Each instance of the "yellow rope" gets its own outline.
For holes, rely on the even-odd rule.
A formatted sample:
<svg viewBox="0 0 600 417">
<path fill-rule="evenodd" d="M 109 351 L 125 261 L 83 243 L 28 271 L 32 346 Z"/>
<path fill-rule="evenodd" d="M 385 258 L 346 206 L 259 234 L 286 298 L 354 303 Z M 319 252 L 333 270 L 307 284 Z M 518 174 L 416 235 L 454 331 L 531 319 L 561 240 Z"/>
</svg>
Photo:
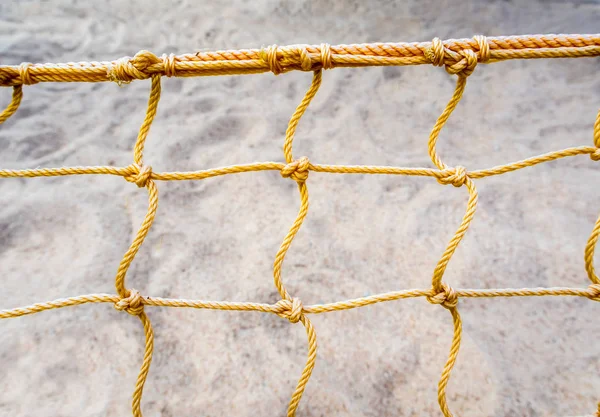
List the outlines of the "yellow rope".
<svg viewBox="0 0 600 417">
<path fill-rule="evenodd" d="M 165 54 L 159 57 L 147 51 L 141 51 L 133 57 L 125 57 L 109 62 L 74 62 L 54 64 L 22 64 L 18 66 L 0 66 L 0 86 L 12 86 L 42 82 L 98 82 L 113 81 L 119 83 L 127 83 L 137 79 L 146 79 L 156 75 L 181 77 L 261 73 L 269 71 L 278 74 L 294 70 L 311 71 L 341 67 L 388 66 L 433 64 L 446 67 L 449 73 L 468 75 L 472 72 L 477 62 L 494 62 L 511 59 L 566 58 L 600 56 L 600 34 L 588 35 L 536 35 L 501 37 L 489 37 L 479 36 L 469 39 L 453 39 L 442 41 L 437 38 L 430 42 L 408 43 L 382 43 L 343 45 L 298 45 L 280 46 L 274 45 L 260 49 L 200 52 L 175 56 Z"/>
<path fill-rule="evenodd" d="M 600 111 L 594 124 L 593 145 L 569 148 L 486 169 L 469 171 L 464 166 L 447 166 L 438 155 L 436 146 L 442 129 L 462 98 L 468 78 L 480 63 L 489 63 L 507 59 L 521 59 L 600 56 L 600 35 L 535 35 L 531 36 L 486 38 L 482 36 L 466 39 L 417 43 L 384 43 L 357 45 L 295 45 L 284 47 L 272 46 L 258 50 L 202 52 L 177 56 L 165 54 L 160 58 L 146 51 L 111 62 L 55 64 L 22 64 L 18 66 L 0 66 L 0 86 L 13 86 L 12 101 L 0 115 L 0 125 L 16 112 L 22 99 L 22 86 L 43 82 L 92 82 L 113 81 L 120 84 L 139 79 L 152 79 L 146 114 L 133 149 L 133 164 L 123 167 L 101 166 L 0 170 L 0 178 L 23 177 L 45 177 L 88 174 L 115 175 L 148 190 L 148 210 L 140 228 L 122 259 L 115 277 L 116 294 L 89 294 L 0 311 L 0 319 L 19 317 L 53 309 L 90 303 L 113 303 L 116 309 L 138 317 L 144 327 L 145 345 L 143 358 L 133 395 L 132 412 L 135 417 L 140 417 L 143 388 L 149 372 L 153 351 L 153 330 L 144 306 L 177 307 L 238 311 L 254 311 L 275 314 L 294 323 L 302 323 L 306 330 L 308 342 L 307 360 L 288 407 L 287 417 L 294 416 L 315 365 L 317 350 L 316 332 L 307 315 L 350 309 L 407 298 L 424 297 L 432 304 L 439 304 L 450 311 L 454 330 L 447 361 L 438 382 L 438 402 L 444 417 L 452 417 L 446 398 L 446 389 L 460 349 L 462 324 L 458 308 L 458 298 L 526 297 L 535 296 L 576 296 L 600 302 L 600 280 L 594 269 L 594 254 L 600 235 L 600 216 L 595 224 L 584 251 L 585 268 L 591 284 L 586 288 L 454 289 L 443 280 L 444 272 L 475 216 L 478 194 L 473 180 L 498 175 L 567 157 L 587 155 L 594 161 L 600 161 Z M 343 301 L 305 306 L 300 299 L 289 294 L 282 281 L 283 261 L 308 212 L 309 202 L 306 182 L 310 171 L 341 174 L 380 174 L 430 177 L 445 185 L 466 186 L 469 194 L 465 215 L 434 269 L 430 288 L 397 291 Z M 152 226 L 158 206 L 158 191 L 155 181 L 200 180 L 223 175 L 276 169 L 284 177 L 296 181 L 300 195 L 299 211 L 275 256 L 272 278 L 282 300 L 274 304 L 160 298 L 143 296 L 135 289 L 126 287 L 126 274 Z M 442 67 L 458 77 L 454 93 L 432 129 L 428 143 L 429 155 L 435 168 L 407 167 L 327 165 L 311 163 L 306 156 L 294 160 L 292 146 L 298 124 L 320 87 L 323 70 L 344 66 L 413 65 L 427 63 Z M 154 172 L 143 160 L 144 146 L 152 123 L 156 115 L 161 91 L 161 76 L 190 76 L 258 73 L 268 71 L 278 74 L 294 70 L 313 71 L 312 83 L 289 121 L 283 145 L 284 162 L 260 162 L 187 172 Z"/>
<path fill-rule="evenodd" d="M 22 85 L 17 85 L 13 87 L 13 93 L 12 97 L 11 102 L 0 115 L 0 124 L 5 122 L 9 118 L 16 112 L 21 102 L 23 94 L 22 91 Z"/>
</svg>

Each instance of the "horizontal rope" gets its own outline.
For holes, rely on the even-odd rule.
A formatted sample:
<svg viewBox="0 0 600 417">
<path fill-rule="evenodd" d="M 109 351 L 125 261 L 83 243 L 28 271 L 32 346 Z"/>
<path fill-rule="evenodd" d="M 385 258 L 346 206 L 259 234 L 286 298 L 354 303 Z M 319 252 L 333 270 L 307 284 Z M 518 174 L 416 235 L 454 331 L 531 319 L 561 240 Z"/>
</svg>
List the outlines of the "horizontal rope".
<svg viewBox="0 0 600 417">
<path fill-rule="evenodd" d="M 272 304 L 248 302 L 234 302 L 169 298 L 142 296 L 141 303 L 148 306 L 204 309 L 234 311 L 253 311 L 277 314 L 282 313 L 287 309 L 280 304 Z M 594 299 L 599 296 L 593 289 L 585 288 L 551 287 L 547 288 L 515 288 L 493 289 L 453 289 L 458 297 L 475 298 L 520 297 L 543 296 L 576 296 Z M 309 305 L 302 307 L 302 313 L 309 314 L 316 314 L 353 309 L 380 303 L 403 299 L 421 297 L 430 297 L 436 295 L 432 289 L 410 289 L 401 291 L 396 291 L 330 303 Z M 43 311 L 92 303 L 117 303 L 122 299 L 119 295 L 107 294 L 87 294 L 24 306 L 11 309 L 0 310 L 0 319 L 13 318 L 38 313 Z"/>
<path fill-rule="evenodd" d="M 448 177 L 454 173 L 454 168 L 441 170 L 429 168 L 355 165 L 329 165 L 308 163 L 307 171 L 337 174 L 358 174 L 420 176 L 431 177 L 439 179 Z M 0 170 L 0 178 L 9 178 L 24 177 L 29 178 L 80 175 L 112 175 L 126 177 L 134 176 L 140 173 L 140 167 L 131 165 L 124 167 L 102 166 L 46 168 L 15 170 Z M 162 181 L 191 180 L 200 180 L 218 176 L 240 173 L 274 170 L 282 171 L 287 164 L 276 162 L 255 162 L 257 163 L 234 165 L 205 170 L 181 172 L 149 172 L 147 179 Z M 542 163 L 573 156 L 593 154 L 597 148 L 586 146 L 580 146 L 552 152 L 511 163 L 480 170 L 466 171 L 466 176 L 475 179 L 479 179 L 514 171 Z"/>
<path fill-rule="evenodd" d="M 12 86 L 45 82 L 103 82 L 107 81 L 128 82 L 137 79 L 146 79 L 154 75 L 184 77 L 219 75 L 252 74 L 270 71 L 277 73 L 296 70 L 309 71 L 339 67 L 392 66 L 432 64 L 432 57 L 428 55 L 436 40 L 428 42 L 405 43 L 401 42 L 340 45 L 294 45 L 256 49 L 212 51 L 201 51 L 190 54 L 157 56 L 147 51 L 142 51 L 133 57 L 124 57 L 114 61 L 103 61 L 8 65 L 0 66 L 0 86 Z M 437 61 L 448 68 L 461 69 L 465 50 L 473 51 L 483 63 L 513 59 L 565 58 L 600 56 L 600 34 L 584 35 L 532 35 L 501 37 L 486 37 L 440 41 L 442 57 Z"/>
</svg>

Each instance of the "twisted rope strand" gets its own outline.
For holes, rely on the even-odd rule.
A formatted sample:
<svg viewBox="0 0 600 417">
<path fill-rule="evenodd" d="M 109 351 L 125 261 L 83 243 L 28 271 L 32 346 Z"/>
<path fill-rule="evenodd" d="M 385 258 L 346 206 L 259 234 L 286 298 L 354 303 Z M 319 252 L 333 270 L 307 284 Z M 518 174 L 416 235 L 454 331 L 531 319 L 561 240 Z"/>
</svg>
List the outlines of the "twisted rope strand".
<svg viewBox="0 0 600 417">
<path fill-rule="evenodd" d="M 273 268 L 274 278 L 274 283 L 283 301 L 292 302 L 292 311 L 293 311 L 294 302 L 300 307 L 296 308 L 296 314 L 287 317 L 293 323 L 299 321 L 305 326 L 308 339 L 308 357 L 303 371 L 288 407 L 287 416 L 294 417 L 301 398 L 315 365 L 317 345 L 316 334 L 311 322 L 303 315 L 301 302 L 291 298 L 281 279 L 281 269 L 286 254 L 301 226 L 308 212 L 309 203 L 306 182 L 308 175 L 309 162 L 307 158 L 302 158 L 297 161 L 293 161 L 292 146 L 298 123 L 316 94 L 321 84 L 322 76 L 322 70 L 314 71 L 312 82 L 303 99 L 294 112 L 289 122 L 283 146 L 284 155 L 287 165 L 282 168 L 281 173 L 282 177 L 289 177 L 297 182 L 301 200 L 300 208 L 295 220 L 283 241 L 276 255 Z"/>
<path fill-rule="evenodd" d="M 14 86 L 11 101 L 7 107 L 0 113 L 0 124 L 4 123 L 7 119 L 11 117 L 18 109 L 22 100 L 23 95 L 22 90 L 22 85 L 20 84 Z"/>
<path fill-rule="evenodd" d="M 596 274 L 594 266 L 594 256 L 597 244 L 600 234 L 600 216 L 599 216 L 591 233 L 585 248 L 584 255 L 585 266 L 588 277 L 593 284 L 600 284 L 600 280 Z M 596 120 L 594 126 L 593 140 L 595 147 L 595 151 L 589 155 L 593 161 L 600 161 L 600 110 L 597 114 Z M 598 417 L 600 417 L 600 401 L 598 407 Z"/>
<path fill-rule="evenodd" d="M 455 172 L 455 168 L 435 169 L 429 168 L 355 165 L 315 164 L 308 162 L 307 171 L 336 174 L 396 175 L 433 177 L 439 180 L 453 176 Z M 135 164 L 124 167 L 105 166 L 45 168 L 14 170 L 0 169 L 0 178 L 14 178 L 18 177 L 27 178 L 80 175 L 99 175 L 103 174 L 134 178 L 133 183 L 140 173 L 140 167 Z M 204 170 L 181 172 L 150 172 L 148 179 L 156 181 L 168 181 L 201 180 L 218 176 L 248 172 L 269 171 L 281 171 L 286 167 L 286 163 L 276 162 L 254 162 L 256 163 L 234 165 Z M 466 176 L 473 179 L 480 179 L 515 171 L 542 163 L 573 156 L 593 154 L 598 148 L 587 146 L 580 146 L 551 152 L 507 164 L 485 169 L 465 172 Z"/>
<path fill-rule="evenodd" d="M 455 289 L 454 291 L 457 297 L 473 298 L 496 298 L 562 296 L 583 297 L 595 301 L 600 301 L 600 286 L 591 286 L 587 288 L 552 287 L 546 288 L 516 288 L 494 289 Z M 141 298 L 143 306 L 181 308 L 190 308 L 229 311 L 250 311 L 268 313 L 279 315 L 284 314 L 289 311 L 289 307 L 282 303 L 270 304 L 250 302 L 236 302 L 164 298 L 147 296 Z M 410 289 L 385 293 L 348 300 L 324 304 L 318 304 L 303 306 L 302 314 L 317 314 L 354 309 L 384 302 L 410 298 L 431 297 L 436 294 L 430 289 Z M 60 308 L 75 306 L 91 303 L 117 303 L 122 299 L 119 295 L 107 294 L 88 294 L 67 298 L 63 298 L 10 309 L 0 310 L 0 319 L 14 318 Z"/>
<path fill-rule="evenodd" d="M 462 323 L 460 315 L 456 306 L 449 309 L 453 319 L 454 331 L 450 351 L 445 365 L 442 372 L 438 385 L 438 400 L 442 413 L 447 417 L 453 416 L 448 407 L 446 397 L 446 389 L 450 376 L 452 370 L 456 362 L 461 343 L 462 327 Z"/>
<path fill-rule="evenodd" d="M 434 45 L 443 55 L 442 65 L 460 72 L 472 53 L 481 62 L 491 63 L 511 59 L 570 58 L 600 56 L 600 34 L 588 35 L 530 35 L 506 37 L 475 37 L 468 39 L 435 40 L 431 42 L 403 43 L 383 43 L 340 45 L 306 45 L 272 46 L 268 48 L 256 49 L 200 52 L 180 55 L 166 54 L 158 57 L 147 51 L 141 51 L 133 57 L 124 57 L 114 61 L 31 64 L 24 66 L 0 65 L 0 86 L 12 86 L 42 82 L 98 82 L 115 81 L 119 83 L 127 83 L 137 79 L 147 79 L 155 75 L 182 77 L 260 73 L 270 71 L 281 73 L 295 70 L 308 71 L 338 67 L 346 67 L 420 65 L 432 63 L 427 55 Z"/>
<path fill-rule="evenodd" d="M 142 311 L 138 316 L 144 327 L 145 339 L 145 344 L 143 360 L 137 380 L 133 395 L 132 405 L 133 417 L 142 417 L 141 402 L 144 385 L 149 372 L 152 359 L 154 344 L 154 336 L 151 323 L 146 314 Z"/>
<path fill-rule="evenodd" d="M 438 384 L 438 402 L 444 417 L 453 417 L 446 400 L 446 389 L 460 349 L 462 324 L 457 305 L 460 297 L 471 298 L 550 296 L 577 296 L 600 302 L 600 281 L 594 269 L 594 254 L 600 235 L 600 216 L 595 224 L 584 251 L 585 268 L 591 284 L 586 288 L 454 289 L 442 280 L 446 268 L 472 221 L 476 210 L 478 194 L 473 180 L 502 174 L 570 156 L 587 155 L 594 161 L 600 161 L 600 111 L 594 125 L 593 146 L 581 146 L 551 152 L 519 161 L 486 169 L 469 171 L 463 166 L 448 167 L 439 156 L 436 147 L 442 129 L 462 98 L 468 76 L 472 74 L 479 63 L 492 63 L 507 59 L 566 58 L 600 56 L 600 35 L 532 35 L 526 36 L 488 38 L 481 36 L 465 39 L 443 41 L 437 38 L 424 43 L 385 43 L 329 46 L 294 45 L 282 47 L 275 45 L 258 50 L 221 51 L 181 55 L 165 54 L 160 58 L 147 51 L 111 62 L 90 62 L 59 64 L 22 64 L 18 66 L 0 66 L 0 86 L 14 86 L 11 102 L 0 114 L 0 125 L 15 113 L 22 99 L 22 86 L 43 82 L 92 82 L 113 81 L 122 85 L 138 79 L 152 79 L 146 114 L 133 149 L 133 163 L 125 167 L 99 166 L 0 170 L 0 178 L 57 176 L 95 174 L 120 176 L 142 188 L 148 188 L 149 205 L 144 220 L 120 264 L 115 277 L 116 294 L 88 294 L 0 311 L 0 319 L 14 318 L 53 309 L 90 303 L 113 303 L 116 309 L 138 317 L 144 326 L 145 340 L 143 359 L 132 398 L 133 417 L 142 417 L 141 401 L 153 354 L 153 330 L 144 306 L 181 307 L 233 311 L 254 311 L 275 314 L 294 323 L 302 322 L 309 340 L 307 360 L 288 407 L 287 417 L 294 416 L 316 362 L 317 341 L 314 327 L 306 315 L 346 310 L 400 299 L 422 297 L 449 310 L 453 319 L 453 337 L 448 356 Z M 467 208 L 459 227 L 449 242 L 434 271 L 430 288 L 402 290 L 342 301 L 304 306 L 299 299 L 291 296 L 283 284 L 281 273 L 283 261 L 308 212 L 308 194 L 306 182 L 310 171 L 340 174 L 380 174 L 433 177 L 441 184 L 467 187 L 469 194 Z M 300 209 L 275 258 L 273 270 L 274 283 L 282 299 L 275 304 L 177 299 L 142 296 L 136 289 L 125 287 L 125 276 L 155 219 L 158 203 L 158 192 L 155 181 L 198 180 L 229 174 L 277 169 L 282 176 L 297 181 L 300 197 Z M 458 76 L 454 93 L 432 129 L 428 143 L 429 156 L 437 169 L 416 167 L 357 166 L 313 164 L 305 157 L 293 160 L 292 146 L 298 123 L 320 87 L 323 70 L 332 68 L 391 65 L 417 65 L 426 63 L 444 67 L 447 72 Z M 160 100 L 160 76 L 177 77 L 271 72 L 278 74 L 294 70 L 313 71 L 313 81 L 289 122 L 283 146 L 285 162 L 260 162 L 195 171 L 157 173 L 143 163 L 144 146 Z"/>
<path fill-rule="evenodd" d="M 149 232 L 155 218 L 158 205 L 158 190 L 151 178 L 152 172 L 151 167 L 143 165 L 143 152 L 146 139 L 151 125 L 156 115 L 161 92 L 161 77 L 153 74 L 151 82 L 151 89 L 145 117 L 138 134 L 134 147 L 133 166 L 127 167 L 134 171 L 130 174 L 123 177 L 128 181 L 135 183 L 139 188 L 148 188 L 149 202 L 148 209 L 144 219 L 133 241 L 124 256 L 119 266 L 115 279 L 115 288 L 122 299 L 114 306 L 120 310 L 124 310 L 133 315 L 138 316 L 144 328 L 145 338 L 145 346 L 143 360 L 133 393 L 132 406 L 133 417 L 142 417 L 141 404 L 144 385 L 148 375 L 153 355 L 154 339 L 152 325 L 144 310 L 143 299 L 136 290 L 125 288 L 125 277 L 132 262 Z"/>
<path fill-rule="evenodd" d="M 446 388 L 460 348 L 462 333 L 462 322 L 457 308 L 458 297 L 450 286 L 442 282 L 443 276 L 449 262 L 467 231 L 474 217 L 477 205 L 478 195 L 475 185 L 464 167 L 456 166 L 448 177 L 437 179 L 442 184 L 451 184 L 458 188 L 466 184 L 469 194 L 466 212 L 459 227 L 448 244 L 434 271 L 432 278 L 432 290 L 436 295 L 427 298 L 430 303 L 439 304 L 449 310 L 453 318 L 454 332 L 448 359 L 443 369 L 438 385 L 438 402 L 444 417 L 453 417 L 446 400 Z M 447 170 L 447 166 L 438 155 L 436 147 L 440 132 L 459 103 L 466 87 L 467 77 L 472 74 L 478 62 L 478 58 L 472 50 L 463 50 L 459 53 L 465 58 L 450 66 L 446 63 L 446 71 L 453 74 L 458 74 L 455 90 L 450 100 L 436 122 L 429 137 L 428 146 L 429 155 L 433 163 L 441 170 Z M 440 43 L 432 45 L 429 56 L 434 65 L 442 65 L 446 51 L 439 47 Z M 484 60 L 489 59 L 485 38 L 478 38 L 481 53 L 479 59 L 484 55 Z"/>
</svg>

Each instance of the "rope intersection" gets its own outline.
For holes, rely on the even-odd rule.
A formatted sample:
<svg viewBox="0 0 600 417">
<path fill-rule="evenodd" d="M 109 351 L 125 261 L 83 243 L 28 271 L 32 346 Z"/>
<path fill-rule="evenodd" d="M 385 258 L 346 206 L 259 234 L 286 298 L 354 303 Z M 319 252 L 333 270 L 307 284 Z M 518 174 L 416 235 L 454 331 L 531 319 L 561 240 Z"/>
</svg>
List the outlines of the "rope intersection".
<svg viewBox="0 0 600 417">
<path fill-rule="evenodd" d="M 258 50 L 203 52 L 179 56 L 166 54 L 159 58 L 147 51 L 115 61 L 59 64 L 22 64 L 18 66 L 0 66 L 0 85 L 13 87 L 12 100 L 0 115 L 0 125 L 17 111 L 23 96 L 23 86 L 43 82 L 91 82 L 112 81 L 120 84 L 139 79 L 152 79 L 146 114 L 133 149 L 133 164 L 123 167 L 101 166 L 0 170 L 0 178 L 59 176 L 93 174 L 116 175 L 148 191 L 148 210 L 136 235 L 121 261 L 115 276 L 116 294 L 88 294 L 0 311 L 0 319 L 19 317 L 53 309 L 90 303 L 112 303 L 116 309 L 138 317 L 144 327 L 145 339 L 144 356 L 133 394 L 132 411 L 134 417 L 142 417 L 141 401 L 153 354 L 153 329 L 144 307 L 178 307 L 239 311 L 255 311 L 275 314 L 293 324 L 300 323 L 305 327 L 308 341 L 307 360 L 288 407 L 287 417 L 294 416 L 315 365 L 317 354 L 316 332 L 307 315 L 351 309 L 378 303 L 408 298 L 421 297 L 448 310 L 452 318 L 454 331 L 447 360 L 438 382 L 438 402 L 444 417 L 452 417 L 446 398 L 446 388 L 459 353 L 462 335 L 462 323 L 458 308 L 460 298 L 491 297 L 572 296 L 600 301 L 600 280 L 594 268 L 594 256 L 600 233 L 600 216 L 596 221 L 584 250 L 584 266 L 591 284 L 585 288 L 455 289 L 443 280 L 445 270 L 472 222 L 477 208 L 478 194 L 474 180 L 502 174 L 566 157 L 589 155 L 592 161 L 600 161 L 600 111 L 594 124 L 593 145 L 569 148 L 486 169 L 471 170 L 459 165 L 452 167 L 443 162 L 437 151 L 438 136 L 464 94 L 468 78 L 479 64 L 514 59 L 600 56 L 600 35 L 536 35 L 532 36 L 487 38 L 479 35 L 471 39 L 441 41 L 436 37 L 432 42 L 321 46 L 297 45 L 285 47 L 272 46 Z M 310 171 L 340 174 L 379 174 L 433 177 L 441 184 L 467 188 L 468 196 L 466 210 L 461 222 L 435 267 L 429 289 L 410 289 L 326 304 L 306 305 L 288 292 L 282 279 L 281 269 L 286 255 L 308 212 L 309 202 L 307 181 Z M 281 299 L 274 304 L 160 298 L 145 296 L 125 285 L 127 272 L 151 228 L 158 206 L 158 190 L 155 181 L 200 180 L 223 175 L 266 170 L 278 170 L 282 177 L 295 181 L 300 195 L 299 211 L 275 256 L 272 279 Z M 445 67 L 447 72 L 457 76 L 455 91 L 431 131 L 428 142 L 429 157 L 436 168 L 329 165 L 311 163 L 307 157 L 294 158 L 292 146 L 298 124 L 320 87 L 324 70 L 342 66 L 415 65 L 425 63 Z M 278 74 L 294 70 L 313 71 L 311 85 L 290 119 L 283 144 L 284 162 L 260 162 L 187 172 L 155 172 L 143 160 L 144 145 L 156 113 L 161 93 L 161 77 L 256 73 L 268 71 Z M 596 414 L 600 417 L 600 402 Z"/>
</svg>

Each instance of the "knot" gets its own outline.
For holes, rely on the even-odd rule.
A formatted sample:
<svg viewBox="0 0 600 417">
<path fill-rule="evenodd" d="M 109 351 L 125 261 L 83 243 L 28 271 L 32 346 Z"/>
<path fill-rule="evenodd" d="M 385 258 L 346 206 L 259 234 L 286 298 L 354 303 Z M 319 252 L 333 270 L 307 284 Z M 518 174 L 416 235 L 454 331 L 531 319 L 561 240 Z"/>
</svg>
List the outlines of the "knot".
<svg viewBox="0 0 600 417">
<path fill-rule="evenodd" d="M 477 35 L 472 38 L 477 42 L 479 49 L 479 62 L 485 63 L 485 62 L 489 61 L 491 55 L 490 54 L 490 49 L 489 44 L 486 37 L 482 35 Z"/>
<path fill-rule="evenodd" d="M 300 46 L 298 48 L 298 52 L 300 60 L 300 66 L 303 71 L 310 71 L 312 68 L 312 60 L 309 54 L 305 48 L 306 47 Z"/>
<path fill-rule="evenodd" d="M 299 183 L 304 183 L 308 177 L 310 163 L 307 157 L 302 157 L 299 159 L 291 162 L 287 164 L 281 169 L 281 173 L 282 177 L 287 178 L 289 177 Z"/>
<path fill-rule="evenodd" d="M 592 153 L 590 154 L 590 158 L 594 161 L 600 161 L 600 146 L 599 148 L 595 148 L 597 149 Z"/>
<path fill-rule="evenodd" d="M 461 58 L 453 63 L 446 63 L 445 67 L 446 71 L 450 74 L 457 74 L 455 75 L 466 77 L 472 74 L 478 62 L 476 53 L 472 50 L 468 49 L 464 49 L 457 53 Z"/>
<path fill-rule="evenodd" d="M 301 301 L 297 298 L 293 298 L 290 300 L 283 299 L 276 303 L 276 307 L 282 311 L 276 314 L 281 317 L 287 319 L 292 323 L 296 323 L 300 321 L 303 316 L 303 305 Z"/>
<path fill-rule="evenodd" d="M 326 43 L 322 43 L 320 47 L 320 56 L 322 67 L 323 70 L 327 70 L 333 68 L 332 58 L 330 45 Z"/>
<path fill-rule="evenodd" d="M 38 82 L 33 80 L 32 81 L 31 75 L 29 70 L 32 65 L 32 64 L 28 62 L 25 62 L 20 64 L 18 68 L 20 80 L 20 83 L 24 85 L 30 85 L 35 84 Z"/>
<path fill-rule="evenodd" d="M 259 53 L 260 58 L 267 64 L 270 71 L 277 75 L 283 72 L 283 68 L 278 60 L 278 46 L 274 44 L 266 48 L 261 49 Z"/>
<path fill-rule="evenodd" d="M 143 50 L 137 53 L 133 58 L 127 57 L 122 58 L 112 63 L 109 68 L 107 74 L 108 78 L 120 85 L 124 83 L 128 83 L 135 79 L 147 79 L 153 74 L 148 71 L 148 68 L 152 65 L 160 63 L 160 60 L 155 55 L 148 51 Z"/>
<path fill-rule="evenodd" d="M 479 47 L 477 52 L 471 49 L 464 49 L 457 52 L 445 47 L 442 41 L 438 38 L 433 39 L 429 48 L 424 51 L 425 57 L 435 66 L 445 66 L 446 71 L 451 74 L 455 74 L 466 77 L 472 74 L 478 62 L 487 62 L 491 56 L 489 44 L 485 36 L 478 35 L 473 38 Z"/>
<path fill-rule="evenodd" d="M 456 187 L 460 187 L 466 183 L 468 177 L 466 168 L 462 166 L 457 166 L 454 168 L 447 168 L 440 171 L 441 176 L 437 179 L 440 184 L 446 185 L 451 184 Z"/>
<path fill-rule="evenodd" d="M 431 46 L 425 51 L 425 55 L 430 61 L 434 66 L 443 66 L 445 57 L 445 48 L 441 40 L 437 37 L 432 40 Z"/>
<path fill-rule="evenodd" d="M 432 296 L 427 296 L 427 301 L 433 304 L 441 304 L 444 308 L 450 309 L 456 307 L 458 303 L 458 297 L 454 291 L 450 286 L 445 283 L 442 283 L 442 291 Z"/>
<path fill-rule="evenodd" d="M 132 173 L 125 176 L 124 177 L 126 181 L 134 183 L 139 187 L 142 188 L 147 186 L 148 182 L 151 178 L 152 174 L 152 170 L 151 166 L 145 165 L 141 166 L 134 164 L 129 167 L 134 171 Z"/>
<path fill-rule="evenodd" d="M 595 301 L 600 301 L 600 284 L 591 284 L 588 288 L 588 298 Z"/>
<path fill-rule="evenodd" d="M 172 53 L 168 55 L 167 54 L 163 54 L 161 58 L 162 58 L 164 68 L 164 72 L 167 77 L 171 77 L 176 76 L 175 59 L 175 54 Z"/>
<path fill-rule="evenodd" d="M 122 298 L 114 304 L 115 309 L 121 311 L 125 311 L 130 314 L 136 316 L 142 314 L 144 309 L 143 298 L 138 291 L 132 288 L 129 293 L 126 297 Z"/>
</svg>

